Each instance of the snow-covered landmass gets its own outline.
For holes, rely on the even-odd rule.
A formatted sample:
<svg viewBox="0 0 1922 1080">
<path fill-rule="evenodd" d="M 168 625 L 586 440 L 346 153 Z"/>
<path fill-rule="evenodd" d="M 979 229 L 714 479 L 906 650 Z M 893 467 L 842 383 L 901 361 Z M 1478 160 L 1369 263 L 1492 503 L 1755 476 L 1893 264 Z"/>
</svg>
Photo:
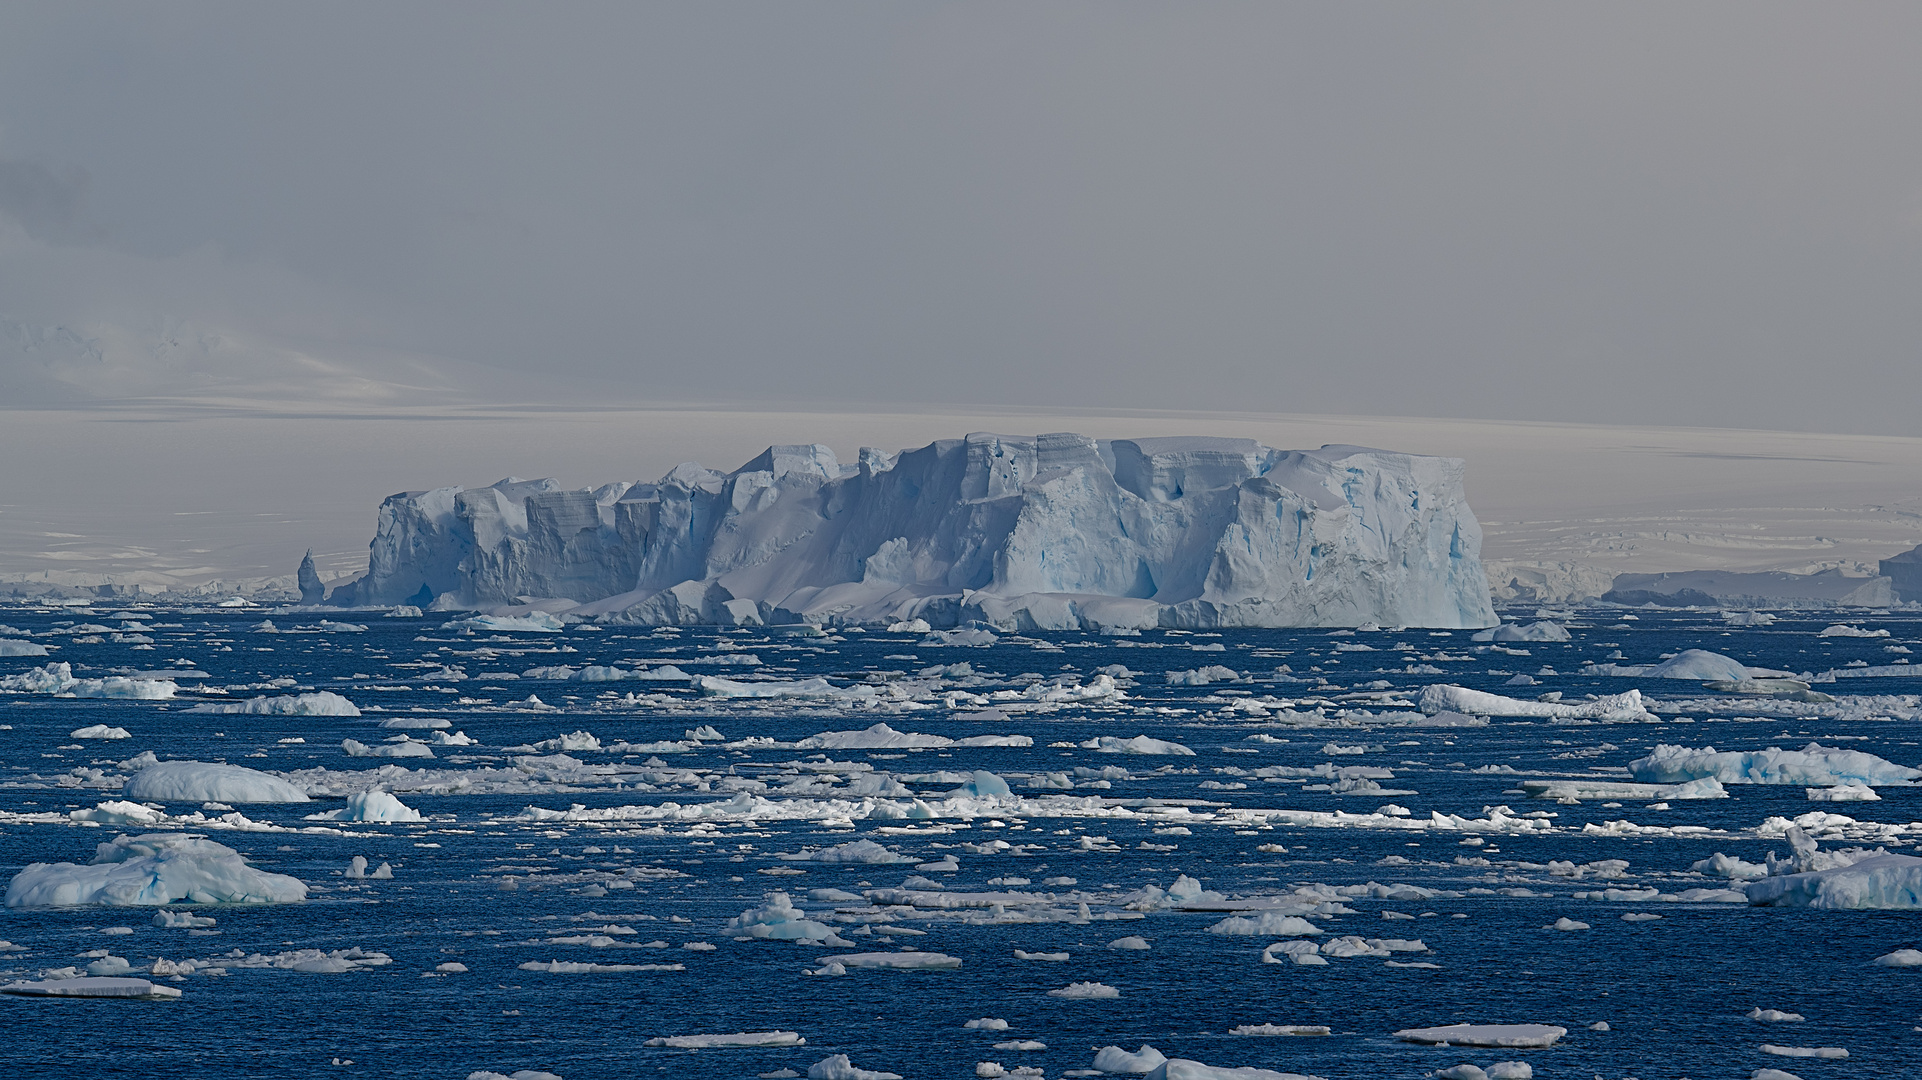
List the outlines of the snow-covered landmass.
<svg viewBox="0 0 1922 1080">
<path fill-rule="evenodd" d="M 566 614 L 645 624 L 894 623 L 919 619 L 936 628 L 978 620 L 1004 629 L 1389 625 L 1477 627 L 1495 624 L 1480 560 L 1480 529 L 1462 494 L 1463 462 L 1345 446 L 1281 452 L 1244 439 L 1193 437 L 1106 441 L 1067 433 L 1024 438 L 975 433 L 892 455 L 868 448 L 848 466 L 822 445 L 776 446 L 729 474 L 686 463 L 652 484 L 616 483 L 593 490 L 563 490 L 553 481 L 506 480 L 481 490 L 452 487 L 393 495 L 382 505 L 367 574 L 333 592 L 335 604 L 395 604 L 437 598 L 440 606 L 505 607 L 545 597 L 538 613 L 497 611 L 495 618 Z M 472 629 L 536 629 L 476 623 Z"/>
<path fill-rule="evenodd" d="M 8 908 L 66 907 L 88 905 L 123 906 L 157 906 L 180 902 L 210 904 L 263 904 L 300 902 L 307 897 L 307 885 L 292 877 L 255 870 L 233 849 L 210 840 L 174 833 L 119 837 L 99 844 L 91 864 L 32 863 L 14 875 L 4 901 Z"/>
<path fill-rule="evenodd" d="M 130 778 L 121 791 L 127 798 L 160 802 L 278 803 L 310 801 L 306 793 L 288 782 L 272 775 L 239 766 L 193 761 L 169 761 L 148 765 Z"/>
</svg>

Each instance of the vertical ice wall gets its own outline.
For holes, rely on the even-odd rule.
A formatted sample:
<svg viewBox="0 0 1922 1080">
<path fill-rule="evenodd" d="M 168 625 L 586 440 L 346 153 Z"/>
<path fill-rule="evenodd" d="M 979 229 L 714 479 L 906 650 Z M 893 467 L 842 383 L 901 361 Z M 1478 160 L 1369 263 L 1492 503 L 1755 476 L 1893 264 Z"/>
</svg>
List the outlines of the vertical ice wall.
<svg viewBox="0 0 1922 1080">
<path fill-rule="evenodd" d="M 568 491 L 549 481 L 508 480 L 480 489 L 445 488 L 394 495 L 382 504 L 367 575 L 333 593 L 335 603 L 392 604 L 433 596 L 443 605 L 489 606 L 565 598 L 584 617 L 650 622 L 872 621 L 917 616 L 942 625 L 976 617 L 1010 627 L 1392 625 L 1481 626 L 1495 623 L 1480 563 L 1480 529 L 1462 494 L 1462 461 L 1345 446 L 1284 452 L 1247 440 L 1200 437 L 1100 441 L 1070 433 L 1027 437 L 979 433 L 889 455 L 867 448 L 848 466 L 823 445 L 775 446 L 729 474 L 684 463 L 657 482 Z"/>
</svg>

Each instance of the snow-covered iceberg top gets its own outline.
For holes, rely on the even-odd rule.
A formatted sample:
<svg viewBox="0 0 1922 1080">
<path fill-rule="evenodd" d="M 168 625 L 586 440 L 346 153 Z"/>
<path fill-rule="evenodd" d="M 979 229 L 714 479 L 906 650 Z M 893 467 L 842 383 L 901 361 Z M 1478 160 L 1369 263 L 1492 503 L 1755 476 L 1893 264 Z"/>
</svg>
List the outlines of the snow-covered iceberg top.
<svg viewBox="0 0 1922 1080">
<path fill-rule="evenodd" d="M 1102 441 L 1075 434 L 1008 436 L 979 433 L 893 454 L 864 448 L 855 464 L 842 464 L 825 445 L 775 446 L 731 473 L 684 463 L 654 483 L 619 482 L 592 490 L 563 490 L 552 480 L 505 480 L 484 489 L 449 487 L 393 495 L 382 504 L 367 575 L 334 591 L 333 603 L 393 605 L 430 594 L 441 608 L 480 608 L 488 613 L 446 624 L 462 631 L 560 631 L 573 619 L 724 625 L 855 623 L 934 630 L 979 621 L 950 644 L 990 644 L 997 630 L 1392 625 L 1477 628 L 1496 624 L 1480 559 L 1481 531 L 1462 494 L 1463 462 L 1349 446 L 1283 452 L 1243 439 L 1195 437 Z"/>
<path fill-rule="evenodd" d="M 1877 854 L 1848 865 L 1803 873 L 1766 877 L 1745 886 L 1750 903 L 1759 906 L 1799 907 L 1823 909 L 1922 909 L 1922 858 L 1896 854 Z"/>
<path fill-rule="evenodd" d="M 90 905 L 155 907 L 173 903 L 224 904 L 294 903 L 306 899 L 307 885 L 292 877 L 256 870 L 236 850 L 207 839 L 175 833 L 122 836 L 99 844 L 91 864 L 32 863 L 15 875 L 8 888 L 4 904 L 9 908 L 68 907 Z"/>
</svg>

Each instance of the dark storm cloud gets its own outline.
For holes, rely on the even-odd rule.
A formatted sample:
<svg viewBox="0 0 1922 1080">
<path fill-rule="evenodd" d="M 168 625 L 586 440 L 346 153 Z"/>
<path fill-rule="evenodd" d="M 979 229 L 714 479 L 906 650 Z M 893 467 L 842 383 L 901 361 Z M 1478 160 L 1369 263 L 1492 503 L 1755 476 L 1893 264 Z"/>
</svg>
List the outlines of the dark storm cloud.
<svg viewBox="0 0 1922 1080">
<path fill-rule="evenodd" d="M 0 155 L 24 171 L 0 183 L 0 206 L 25 235 L 0 236 L 1 312 L 35 326 L 183 319 L 350 365 L 371 354 L 450 359 L 562 382 L 553 394 L 638 399 L 966 402 L 1388 413 L 1917 432 L 1922 376 L 1922 149 L 1912 119 L 1922 107 L 1922 7 L 1890 4 L 1149 4 L 175 5 L 13 5 L 0 15 Z"/>
</svg>

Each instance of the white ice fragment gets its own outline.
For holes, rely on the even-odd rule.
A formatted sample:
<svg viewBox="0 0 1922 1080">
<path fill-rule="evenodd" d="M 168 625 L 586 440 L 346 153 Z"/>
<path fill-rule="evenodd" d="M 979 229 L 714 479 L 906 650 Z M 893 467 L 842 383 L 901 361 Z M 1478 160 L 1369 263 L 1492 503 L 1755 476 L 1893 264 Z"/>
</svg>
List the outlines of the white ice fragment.
<svg viewBox="0 0 1922 1080">
<path fill-rule="evenodd" d="M 1762 1052 L 1777 1056 L 1800 1058 L 1827 1059 L 1833 1060 L 1846 1059 L 1850 1056 L 1846 1048 L 1832 1047 L 1796 1047 L 1767 1044 L 1762 1044 L 1759 1048 Z"/>
<path fill-rule="evenodd" d="M 904 951 L 900 952 L 875 952 L 831 955 L 821 958 L 824 963 L 837 964 L 846 969 L 900 970 L 958 970 L 963 962 L 958 958 L 939 953 Z"/>
<path fill-rule="evenodd" d="M 1808 872 L 1769 877 L 1747 884 L 1746 896 L 1752 905 L 1844 910 L 1855 909 L 1922 909 L 1922 857 L 1891 854 L 1873 855 L 1849 865 Z"/>
<path fill-rule="evenodd" d="M 902 1080 L 901 1074 L 859 1068 L 853 1065 L 848 1055 L 836 1054 L 823 1059 L 810 1066 L 807 1072 L 808 1080 Z"/>
<path fill-rule="evenodd" d="M 70 731 L 70 737 L 78 739 L 117 740 L 131 738 L 130 734 L 126 729 L 118 727 L 112 727 L 102 724 L 95 724 Z"/>
<path fill-rule="evenodd" d="M 390 793 L 375 789 L 348 795 L 345 808 L 307 816 L 306 820 L 328 820 L 393 823 L 418 822 L 424 820 L 417 811 L 407 806 Z"/>
<path fill-rule="evenodd" d="M 1083 748 L 1093 750 L 1099 753 L 1174 756 L 1194 756 L 1194 751 L 1181 744 L 1142 735 L 1126 739 L 1113 736 L 1100 736 L 1079 745 Z"/>
<path fill-rule="evenodd" d="M 703 1034 L 649 1038 L 643 1046 L 687 1049 L 706 1049 L 805 1045 L 807 1041 L 796 1032 L 777 1030 L 726 1034 Z"/>
<path fill-rule="evenodd" d="M 257 697 L 235 703 L 204 703 L 187 710 L 198 713 L 305 716 L 335 716 L 358 717 L 362 713 L 351 701 L 340 695 L 326 691 L 293 695 Z"/>
<path fill-rule="evenodd" d="M 1150 942 L 1139 936 L 1125 936 L 1109 942 L 1107 947 L 1111 950 L 1132 951 L 1146 951 L 1151 949 Z"/>
<path fill-rule="evenodd" d="M 21 981 L 0 985 L 0 993 L 21 996 L 111 998 L 149 1000 L 169 1000 L 181 998 L 182 993 L 179 989 L 158 984 L 138 978 L 98 977 L 81 977 L 33 981 Z"/>
<path fill-rule="evenodd" d="M 1550 1046 L 1567 1034 L 1567 1029 L 1558 1026 L 1534 1024 L 1481 1025 L 1455 1024 L 1444 1026 L 1401 1030 L 1394 1033 L 1395 1037 L 1404 1041 L 1433 1045 L 1489 1047 L 1522 1047 L 1537 1048 Z"/>
<path fill-rule="evenodd" d="M 1871 962 L 1877 966 L 1894 967 L 1922 967 L 1922 951 L 1914 949 L 1901 949 L 1877 957 Z"/>
<path fill-rule="evenodd" d="M 1922 776 L 1922 771 L 1902 766 L 1865 752 L 1810 743 L 1800 751 L 1771 747 L 1761 751 L 1719 752 L 1710 746 L 1699 749 L 1660 743 L 1648 755 L 1630 762 L 1627 768 L 1637 781 L 1673 783 L 1711 776 L 1724 784 L 1775 784 L 1828 787 L 1845 784 L 1880 785 L 1905 785 Z"/>
<path fill-rule="evenodd" d="M 364 758 L 372 757 L 389 758 L 432 758 L 436 756 L 427 744 L 409 741 L 369 746 L 351 738 L 342 741 L 342 750 L 351 757 Z"/>
<path fill-rule="evenodd" d="M 1118 1046 L 1110 1045 L 1098 1048 L 1093 1059 L 1092 1067 L 1103 1072 L 1116 1073 L 1146 1074 L 1161 1066 L 1168 1060 L 1166 1056 L 1150 1045 L 1143 1044 L 1136 1052 L 1128 1052 Z"/>
<path fill-rule="evenodd" d="M 1066 999 L 1083 1000 L 1095 1000 L 1118 999 L 1121 995 L 1120 989 L 1098 982 L 1073 982 L 1069 986 L 1047 992 L 1048 996 Z"/>
</svg>

